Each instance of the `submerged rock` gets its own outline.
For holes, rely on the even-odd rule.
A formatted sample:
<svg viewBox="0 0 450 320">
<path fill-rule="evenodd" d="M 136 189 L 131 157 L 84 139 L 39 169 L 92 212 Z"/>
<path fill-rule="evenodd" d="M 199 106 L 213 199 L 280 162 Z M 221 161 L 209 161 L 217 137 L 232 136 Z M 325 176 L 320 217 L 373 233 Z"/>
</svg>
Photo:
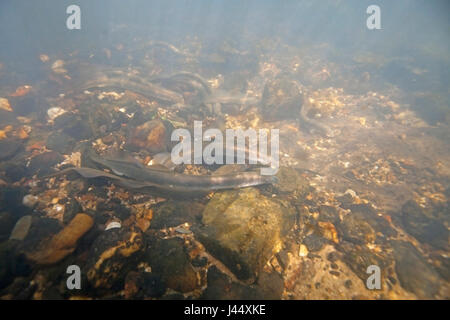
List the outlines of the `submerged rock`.
<svg viewBox="0 0 450 320">
<path fill-rule="evenodd" d="M 376 238 L 375 232 L 369 223 L 351 213 L 346 215 L 340 225 L 341 231 L 342 229 L 343 239 L 358 244 L 373 243 Z"/>
<path fill-rule="evenodd" d="M 445 225 L 436 219 L 427 216 L 419 205 L 413 201 L 407 201 L 402 208 L 402 221 L 406 231 L 417 239 L 422 242 L 428 243 L 437 248 L 445 250 L 448 250 L 449 246 L 449 232 Z"/>
<path fill-rule="evenodd" d="M 93 225 L 94 221 L 89 215 L 82 213 L 78 213 L 64 229 L 43 243 L 37 251 L 27 252 L 27 258 L 38 264 L 45 265 L 53 264 L 61 260 L 70 254 L 75 250 L 77 242 Z"/>
<path fill-rule="evenodd" d="M 368 266 L 374 265 L 379 266 L 381 270 L 382 284 L 385 274 L 385 268 L 390 265 L 392 261 L 390 257 L 386 255 L 377 254 L 371 251 L 367 247 L 354 246 L 347 243 L 340 248 L 344 250 L 343 260 L 348 266 L 365 284 L 368 277 L 367 270 Z"/>
<path fill-rule="evenodd" d="M 191 224 L 195 222 L 199 222 L 203 211 L 204 207 L 201 203 L 195 202 L 169 200 L 162 203 L 155 208 L 154 214 L 152 219 L 150 228 L 155 229 L 160 229 L 170 227 L 174 227 L 182 224 L 187 222 Z"/>
<path fill-rule="evenodd" d="M 275 199 L 270 199 L 264 196 L 255 188 L 242 189 L 216 193 L 205 208 L 202 220 L 204 226 L 194 231 L 197 237 L 213 255 L 224 263 L 240 279 L 253 281 L 270 257 L 282 247 L 282 240 L 294 223 L 295 211 L 289 204 Z"/>
<path fill-rule="evenodd" d="M 30 229 L 32 222 L 32 216 L 30 215 L 26 215 L 19 219 L 14 227 L 12 231 L 9 239 L 12 240 L 24 240 L 28 233 Z"/>
<path fill-rule="evenodd" d="M 152 273 L 144 272 L 140 273 L 133 271 L 128 273 L 125 280 L 124 291 L 126 299 L 134 298 L 135 299 L 140 299 L 149 297 L 154 298 L 161 297 L 165 293 L 166 289 L 165 283 L 160 276 L 156 275 Z"/>
<path fill-rule="evenodd" d="M 33 174 L 40 173 L 38 174 L 42 175 L 48 174 L 52 172 L 52 166 L 61 162 L 64 160 L 64 157 L 57 152 L 53 151 L 42 153 L 35 156 L 31 159 L 28 167 L 30 172 Z"/>
<path fill-rule="evenodd" d="M 313 234 L 306 236 L 302 243 L 308 248 L 306 249 L 312 252 L 320 251 L 327 241 L 322 237 L 318 235 L 314 234 Z"/>
<path fill-rule="evenodd" d="M 304 197 L 311 189 L 308 182 L 295 168 L 285 167 L 280 167 L 276 175 L 278 182 L 275 186 L 277 190 L 281 193 L 288 194 L 294 196 L 300 197 Z"/>
<path fill-rule="evenodd" d="M 208 269 L 207 280 L 207 287 L 204 291 L 202 295 L 201 299 L 210 300 L 259 300 L 264 299 L 264 295 L 254 286 L 247 286 L 240 283 L 234 282 L 225 274 L 220 271 L 216 266 L 213 266 Z"/>
<path fill-rule="evenodd" d="M 47 139 L 46 146 L 48 149 L 65 154 L 70 154 L 75 144 L 75 140 L 68 135 L 63 132 L 53 132 Z"/>
<path fill-rule="evenodd" d="M 130 130 L 126 144 L 126 148 L 132 151 L 139 151 L 143 149 L 147 150 L 150 154 L 155 154 L 168 151 L 168 147 L 170 142 L 170 133 L 167 129 L 165 123 L 161 120 L 151 120 L 140 125 Z"/>
<path fill-rule="evenodd" d="M 5 140 L 0 140 L 0 161 L 6 160 L 11 158 L 19 152 L 23 147 L 23 145 L 21 141 L 17 139 L 3 139 Z"/>
<path fill-rule="evenodd" d="M 171 239 L 165 239 L 157 240 L 151 243 L 147 255 L 148 262 L 152 269 L 152 272 L 161 277 L 167 285 L 167 287 L 182 293 L 189 292 L 199 287 L 197 274 L 190 262 L 188 253 L 184 247 L 182 239 L 173 238 Z"/>
<path fill-rule="evenodd" d="M 394 250 L 395 264 L 395 269 L 402 287 L 415 294 L 421 299 L 432 299 L 438 292 L 440 284 L 440 278 L 436 271 L 431 267 L 421 255 L 419 251 L 409 242 L 397 241 L 392 241 L 391 244 Z"/>
<path fill-rule="evenodd" d="M 263 92 L 261 104 L 261 112 L 263 117 L 266 121 L 270 121 L 288 119 L 292 119 L 293 115 L 295 116 L 299 113 L 303 103 L 303 96 L 300 91 L 299 87 L 295 81 L 285 78 L 276 79 L 266 84 Z"/>
<path fill-rule="evenodd" d="M 87 269 L 87 279 L 90 285 L 96 289 L 109 289 L 113 288 L 118 289 L 123 288 L 125 275 L 135 267 L 141 252 L 145 247 L 145 242 L 142 233 L 138 230 L 128 230 L 121 228 L 114 228 L 103 232 L 95 241 L 90 248 L 89 255 L 86 267 Z"/>
<path fill-rule="evenodd" d="M 16 218 L 9 212 L 8 212 L 2 211 L 4 212 L 0 212 L 0 241 L 6 240 L 10 236 L 11 232 L 15 225 Z"/>
</svg>

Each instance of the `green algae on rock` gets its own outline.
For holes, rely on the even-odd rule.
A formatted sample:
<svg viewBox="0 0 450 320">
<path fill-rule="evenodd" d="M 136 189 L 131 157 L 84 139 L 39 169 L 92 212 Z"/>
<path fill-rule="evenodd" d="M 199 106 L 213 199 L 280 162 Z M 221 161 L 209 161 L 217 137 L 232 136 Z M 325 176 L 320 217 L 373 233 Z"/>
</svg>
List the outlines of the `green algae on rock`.
<svg viewBox="0 0 450 320">
<path fill-rule="evenodd" d="M 202 220 L 203 226 L 195 230 L 196 237 L 204 244 L 207 250 L 220 260 L 241 280 L 254 281 L 264 265 L 270 258 L 275 253 L 281 248 L 283 238 L 293 225 L 295 217 L 295 209 L 287 203 L 276 199 L 267 198 L 254 188 L 228 191 L 215 194 L 204 210 Z"/>
</svg>

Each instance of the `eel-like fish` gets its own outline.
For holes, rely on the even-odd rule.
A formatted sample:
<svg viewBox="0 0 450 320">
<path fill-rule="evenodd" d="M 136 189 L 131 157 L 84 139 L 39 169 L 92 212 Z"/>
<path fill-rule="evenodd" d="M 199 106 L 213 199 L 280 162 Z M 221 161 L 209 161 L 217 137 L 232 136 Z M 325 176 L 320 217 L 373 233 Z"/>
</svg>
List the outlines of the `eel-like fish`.
<svg viewBox="0 0 450 320">
<path fill-rule="evenodd" d="M 194 175 L 182 174 L 167 170 L 162 170 L 144 166 L 134 161 L 103 158 L 92 154 L 88 155 L 89 159 L 99 166 L 109 169 L 112 173 L 105 172 L 101 170 L 86 167 L 76 168 L 69 168 L 53 174 L 47 177 L 57 176 L 73 172 L 80 174 L 83 178 L 106 178 L 126 188 L 144 191 L 148 188 L 168 193 L 180 195 L 191 194 L 205 194 L 210 192 L 219 190 L 232 189 L 276 183 L 278 179 L 274 176 L 264 176 L 252 171 L 223 175 Z"/>
</svg>

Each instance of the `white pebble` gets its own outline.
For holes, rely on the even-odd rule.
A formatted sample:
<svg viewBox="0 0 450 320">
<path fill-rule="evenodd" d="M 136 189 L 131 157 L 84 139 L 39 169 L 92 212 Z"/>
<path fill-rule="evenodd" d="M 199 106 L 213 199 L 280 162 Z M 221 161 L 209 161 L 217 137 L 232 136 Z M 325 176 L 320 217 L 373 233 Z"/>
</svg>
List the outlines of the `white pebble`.
<svg viewBox="0 0 450 320">
<path fill-rule="evenodd" d="M 112 229 L 119 228 L 121 228 L 121 223 L 117 221 L 112 221 L 114 222 L 111 222 L 106 226 L 105 231 Z"/>
<path fill-rule="evenodd" d="M 32 208 L 36 205 L 39 199 L 37 198 L 39 197 L 29 194 L 27 195 L 25 195 L 22 201 L 22 204 L 27 207 Z"/>
</svg>

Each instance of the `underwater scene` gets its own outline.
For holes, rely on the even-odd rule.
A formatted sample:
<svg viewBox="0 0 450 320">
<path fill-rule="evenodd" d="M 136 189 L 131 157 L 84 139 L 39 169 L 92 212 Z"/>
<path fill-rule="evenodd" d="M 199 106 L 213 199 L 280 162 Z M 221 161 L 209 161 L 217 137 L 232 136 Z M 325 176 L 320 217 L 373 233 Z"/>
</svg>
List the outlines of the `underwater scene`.
<svg viewBox="0 0 450 320">
<path fill-rule="evenodd" d="M 0 300 L 110 299 L 145 300 L 415 300 L 419 299 L 446 300 L 450 298 L 450 26 L 448 1 L 338 1 L 247 1 L 179 0 L 175 1 L 63 0 L 18 1 L 2 0 L 0 4 Z"/>
</svg>

